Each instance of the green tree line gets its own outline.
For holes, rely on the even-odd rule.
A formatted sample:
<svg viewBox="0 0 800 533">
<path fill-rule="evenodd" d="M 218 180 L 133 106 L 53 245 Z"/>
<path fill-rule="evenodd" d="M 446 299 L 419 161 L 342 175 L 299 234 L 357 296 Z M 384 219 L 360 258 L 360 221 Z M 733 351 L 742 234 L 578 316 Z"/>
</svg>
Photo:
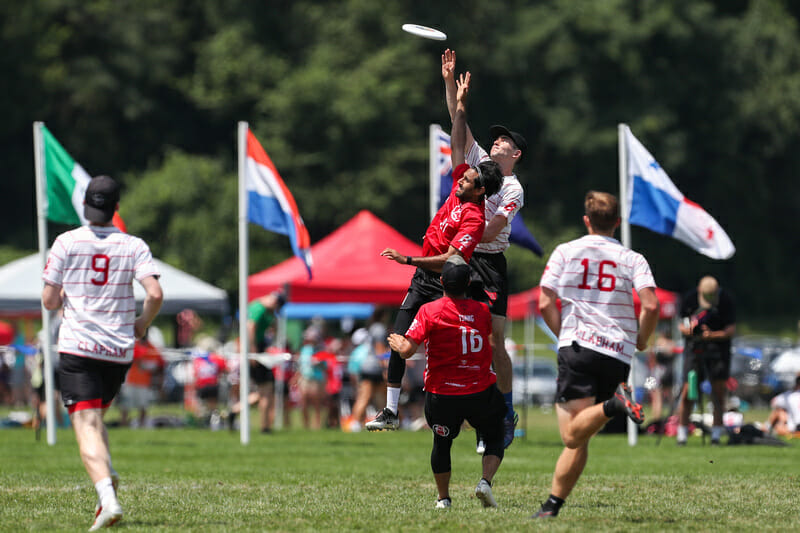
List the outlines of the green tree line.
<svg viewBox="0 0 800 533">
<path fill-rule="evenodd" d="M 526 188 L 525 221 L 548 253 L 561 241 L 581 235 L 582 198 L 587 189 L 618 191 L 617 123 L 626 122 L 687 197 L 703 206 L 727 230 L 738 250 L 730 261 L 712 261 L 670 238 L 633 227 L 633 247 L 648 256 L 660 287 L 678 291 L 689 289 L 703 273 L 713 273 L 736 294 L 742 316 L 769 318 L 794 315 L 799 284 L 791 251 L 800 247 L 794 224 L 800 214 L 800 59 L 799 4 L 786 0 L 560 0 L 488 2 L 337 1 L 93 0 L 10 0 L 0 4 L 0 111 L 0 156 L 7 174 L 1 182 L 0 253 L 10 256 L 37 248 L 31 122 L 40 119 L 91 174 L 110 173 L 125 184 L 121 211 L 130 231 L 150 242 L 155 256 L 234 293 L 237 285 L 236 122 L 247 120 L 294 194 L 314 243 L 365 208 L 418 242 L 427 225 L 428 124 L 438 123 L 449 129 L 439 65 L 445 46 L 458 51 L 458 70 L 474 74 L 468 120 L 478 140 L 488 144 L 488 126 L 500 122 L 526 135 L 531 149 L 517 172 Z M 264 269 L 292 255 L 286 237 L 251 229 L 250 272 Z M 513 292 L 537 284 L 545 260 L 513 246 L 508 254 Z M 419 39 L 399 30 L 407 22 L 431 25 L 448 33 L 446 42 Z M 50 225 L 51 236 L 66 228 Z"/>
</svg>

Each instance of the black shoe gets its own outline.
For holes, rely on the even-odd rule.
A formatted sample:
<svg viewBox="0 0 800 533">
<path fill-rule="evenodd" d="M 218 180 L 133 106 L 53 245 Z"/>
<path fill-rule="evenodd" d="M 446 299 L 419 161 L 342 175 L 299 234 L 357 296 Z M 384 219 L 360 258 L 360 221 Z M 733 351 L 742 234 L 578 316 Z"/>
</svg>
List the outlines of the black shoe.
<svg viewBox="0 0 800 533">
<path fill-rule="evenodd" d="M 627 384 L 623 382 L 618 385 L 614 395 L 615 402 L 622 412 L 623 412 L 633 421 L 637 424 L 641 424 L 645 419 L 642 406 L 633 399 L 631 391 Z"/>
<path fill-rule="evenodd" d="M 545 510 L 543 506 L 541 509 L 529 517 L 532 519 L 549 518 L 553 518 L 557 517 L 558 513 L 552 510 Z"/>
</svg>

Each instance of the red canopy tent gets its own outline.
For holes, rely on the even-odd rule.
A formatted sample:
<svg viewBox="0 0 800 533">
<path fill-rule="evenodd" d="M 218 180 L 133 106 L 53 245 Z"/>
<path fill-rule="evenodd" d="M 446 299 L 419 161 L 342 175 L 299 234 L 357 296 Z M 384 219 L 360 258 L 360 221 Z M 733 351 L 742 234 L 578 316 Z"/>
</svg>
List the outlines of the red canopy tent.
<svg viewBox="0 0 800 533">
<path fill-rule="evenodd" d="M 538 304 L 540 288 L 537 286 L 534 288 L 515 294 L 509 296 L 508 307 L 508 318 L 511 320 L 518 320 L 523 319 L 533 313 L 538 314 Z M 658 288 L 656 288 L 656 295 L 661 305 L 660 312 L 660 319 L 668 319 L 674 317 L 677 312 L 677 305 L 678 295 L 673 292 Z M 635 290 L 633 294 L 634 298 L 635 311 L 638 317 L 640 306 L 640 300 Z"/>
<path fill-rule="evenodd" d="M 305 267 L 299 259 L 294 257 L 261 272 L 248 276 L 248 295 L 250 300 L 267 294 L 288 284 L 291 302 L 355 302 L 399 306 L 408 288 L 415 269 L 392 261 L 379 255 L 384 248 L 394 248 L 404 255 L 422 255 L 421 246 L 408 239 L 368 211 L 362 210 L 349 221 L 311 247 L 313 262 L 313 279 L 309 281 Z"/>
</svg>

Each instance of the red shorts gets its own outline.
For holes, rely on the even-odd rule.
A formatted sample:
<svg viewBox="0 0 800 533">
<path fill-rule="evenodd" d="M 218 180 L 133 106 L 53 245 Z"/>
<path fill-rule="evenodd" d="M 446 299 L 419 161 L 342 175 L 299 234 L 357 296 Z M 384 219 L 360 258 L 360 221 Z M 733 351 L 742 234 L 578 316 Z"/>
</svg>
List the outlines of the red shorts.
<svg viewBox="0 0 800 533">
<path fill-rule="evenodd" d="M 60 353 L 59 376 L 62 400 L 69 413 L 86 409 L 99 408 L 103 409 L 108 408 L 119 391 L 131 364 L 122 364 L 98 360 L 66 353 Z"/>
</svg>

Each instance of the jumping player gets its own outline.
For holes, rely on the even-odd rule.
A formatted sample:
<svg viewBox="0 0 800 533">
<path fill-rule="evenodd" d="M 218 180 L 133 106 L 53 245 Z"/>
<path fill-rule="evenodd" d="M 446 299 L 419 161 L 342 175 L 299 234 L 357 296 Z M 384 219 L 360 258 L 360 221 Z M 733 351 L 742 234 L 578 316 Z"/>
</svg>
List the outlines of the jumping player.
<svg viewBox="0 0 800 533">
<path fill-rule="evenodd" d="M 466 297 L 472 271 L 460 255 L 454 254 L 444 264 L 440 278 L 444 289 L 444 297 L 421 306 L 405 336 L 395 333 L 388 336 L 389 345 L 404 358 L 412 357 L 420 344 L 425 343 L 427 360 L 424 378 L 425 390 L 425 415 L 427 423 L 433 430 L 433 447 L 431 455 L 431 465 L 438 491 L 437 509 L 451 507 L 449 484 L 451 474 L 451 446 L 465 420 L 482 433 L 486 441 L 486 449 L 482 462 L 482 476 L 474 492 L 484 507 L 498 507 L 491 490 L 492 480 L 503 458 L 503 419 L 506 409 L 502 397 L 495 384 L 497 378 L 491 368 L 492 353 L 490 343 L 492 320 L 487 305 Z"/>
<path fill-rule="evenodd" d="M 518 417 L 513 408 L 512 393 L 512 363 L 505 346 L 505 325 L 509 292 L 506 260 L 504 252 L 508 247 L 512 220 L 524 203 L 524 191 L 514 171 L 515 166 L 522 158 L 527 148 L 527 142 L 521 134 L 509 130 L 503 126 L 495 125 L 490 128 L 490 134 L 493 141 L 489 155 L 476 141 L 467 125 L 466 130 L 465 150 L 467 163 L 472 165 L 491 160 L 498 164 L 504 177 L 499 191 L 493 195 L 487 195 L 485 203 L 486 227 L 481 241 L 476 247 L 469 263 L 483 281 L 483 294 L 473 295 L 477 299 L 488 302 L 493 321 L 493 366 L 497 376 L 497 385 L 503 396 L 508 409 L 504 424 L 504 447 L 508 447 L 513 440 Z M 442 76 L 445 84 L 447 107 L 452 121 L 456 107 L 456 86 L 454 76 L 456 60 L 456 52 L 446 49 L 441 59 Z M 483 446 L 479 437 L 478 451 L 482 452 Z M 451 138 L 451 145 L 455 144 Z"/>
<path fill-rule="evenodd" d="M 640 425 L 644 419 L 641 406 L 634 401 L 626 382 L 635 349 L 644 350 L 656 326 L 659 314 L 659 303 L 655 294 L 655 283 L 648 263 L 642 255 L 622 246 L 613 236 L 620 222 L 618 200 L 609 193 L 591 191 L 585 196 L 583 220 L 589 235 L 560 245 L 553 252 L 542 275 L 539 309 L 547 325 L 559 338 L 556 407 L 561 437 L 565 446 L 556 464 L 550 495 L 533 518 L 555 517 L 577 482 L 587 462 L 589 441 L 612 417 L 623 413 Z M 637 320 L 634 309 L 632 290 L 637 290 L 641 303 L 641 309 Z M 561 312 L 557 306 L 557 298 L 561 299 Z"/>
<path fill-rule="evenodd" d="M 113 525 L 122 518 L 123 512 L 116 494 L 118 476 L 112 465 L 106 428 L 103 421 L 104 414 L 117 394 L 133 359 L 134 339 L 143 337 L 159 310 L 163 299 L 158 271 L 148 247 L 141 239 L 121 232 L 110 223 L 119 203 L 119 185 L 109 176 L 99 176 L 91 179 L 85 194 L 84 213 L 90 225 L 66 232 L 57 237 L 49 254 L 43 275 L 44 285 L 42 299 L 44 307 L 49 310 L 65 307 L 58 342 L 60 357 L 59 375 L 62 399 L 71 419 L 83 464 L 96 489 L 99 501 L 90 531 Z M 132 281 L 139 280 L 146 293 L 142 313 L 137 317 Z"/>
<path fill-rule="evenodd" d="M 453 169 L 453 187 L 449 196 L 432 220 L 425 234 L 422 257 L 407 257 L 390 248 L 383 250 L 381 255 L 399 263 L 417 267 L 408 292 L 400 308 L 394 326 L 394 332 L 406 331 L 421 305 L 441 297 L 443 291 L 439 274 L 446 260 L 456 253 L 468 261 L 484 232 L 485 222 L 483 203 L 485 196 L 491 196 L 499 189 L 502 178 L 498 165 L 491 161 L 480 163 L 476 168 L 465 165 L 464 152 L 466 129 L 466 100 L 469 89 L 470 73 L 466 72 L 458 81 L 457 107 L 453 127 L 454 144 L 451 155 Z M 397 429 L 399 425 L 398 410 L 401 383 L 405 370 L 405 361 L 396 350 L 391 350 L 387 379 L 387 405 L 374 419 L 364 426 L 370 431 Z"/>
</svg>

